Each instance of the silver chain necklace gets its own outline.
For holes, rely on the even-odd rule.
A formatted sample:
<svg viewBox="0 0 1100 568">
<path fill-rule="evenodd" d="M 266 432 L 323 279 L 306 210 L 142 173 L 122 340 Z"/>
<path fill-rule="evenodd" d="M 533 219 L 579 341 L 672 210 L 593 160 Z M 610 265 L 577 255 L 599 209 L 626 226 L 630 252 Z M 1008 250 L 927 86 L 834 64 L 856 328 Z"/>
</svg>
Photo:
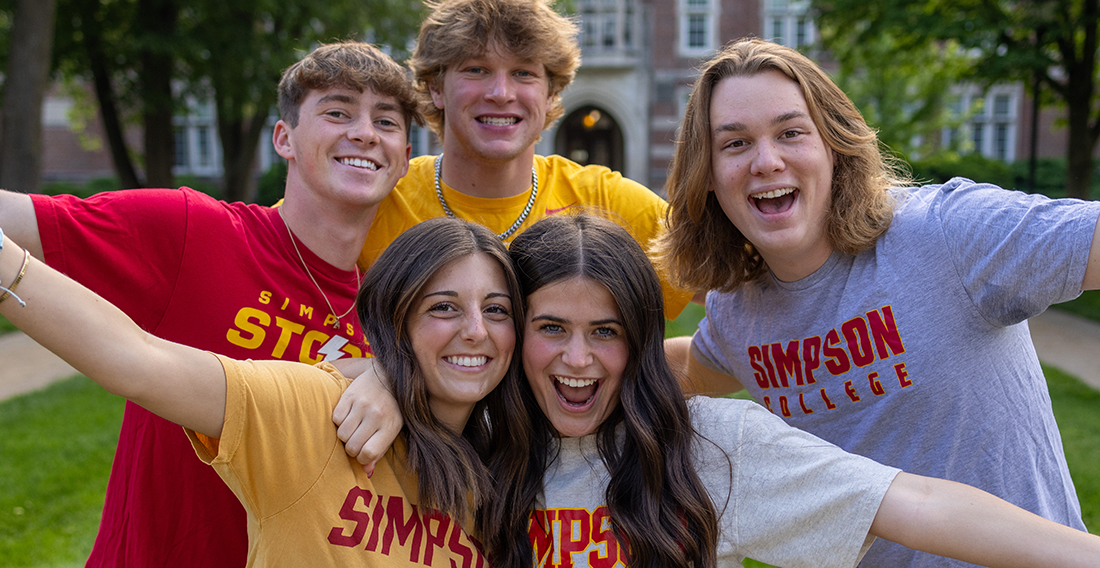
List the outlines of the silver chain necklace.
<svg viewBox="0 0 1100 568">
<path fill-rule="evenodd" d="M 511 235 L 521 226 L 528 216 L 531 211 L 536 200 L 538 188 L 538 180 L 536 167 L 532 165 L 532 187 L 530 197 L 523 211 L 509 229 L 497 235 L 502 241 Z M 449 207 L 443 195 L 440 182 L 443 154 L 440 154 L 434 161 L 434 188 L 439 201 L 446 215 L 451 218 L 456 218 L 456 216 Z"/>
<path fill-rule="evenodd" d="M 347 316 L 355 309 L 357 297 L 353 299 L 352 303 L 348 310 L 341 315 L 337 315 L 330 301 L 309 269 L 295 241 L 295 237 L 286 220 L 280 211 L 278 214 L 283 221 L 290 237 L 291 243 L 307 275 L 318 290 L 328 307 L 335 320 L 333 324 L 333 329 L 339 329 L 342 318 Z M 357 284 L 356 288 L 357 292 L 361 284 L 358 266 L 356 263 L 355 269 Z"/>
</svg>

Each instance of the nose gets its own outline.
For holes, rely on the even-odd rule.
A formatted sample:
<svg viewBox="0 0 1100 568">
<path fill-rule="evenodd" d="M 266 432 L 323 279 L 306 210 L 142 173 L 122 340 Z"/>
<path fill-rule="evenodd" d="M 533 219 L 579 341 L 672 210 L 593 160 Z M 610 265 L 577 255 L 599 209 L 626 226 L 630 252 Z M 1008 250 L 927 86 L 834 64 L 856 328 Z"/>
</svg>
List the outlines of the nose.
<svg viewBox="0 0 1100 568">
<path fill-rule="evenodd" d="M 772 141 L 766 140 L 756 143 L 755 151 L 751 165 L 751 173 L 755 175 L 765 175 L 780 171 L 784 168 L 785 164 L 778 150 Z"/>
<path fill-rule="evenodd" d="M 562 361 L 570 367 L 578 369 L 586 367 L 592 362 L 592 354 L 589 344 L 583 336 L 579 334 L 575 334 L 566 342 L 562 356 Z"/>
<path fill-rule="evenodd" d="M 364 118 L 353 122 L 349 127 L 347 131 L 347 135 L 348 139 L 354 142 L 370 145 L 376 144 L 380 141 L 379 134 L 372 121 L 368 118 Z"/>
<path fill-rule="evenodd" d="M 467 342 L 476 343 L 484 340 L 487 336 L 487 331 L 484 319 L 479 312 L 466 317 L 461 332 L 461 338 Z"/>
<path fill-rule="evenodd" d="M 509 102 L 514 99 L 514 90 L 511 79 L 507 74 L 502 73 L 498 73 L 493 76 L 488 85 L 485 98 L 498 104 Z"/>
</svg>

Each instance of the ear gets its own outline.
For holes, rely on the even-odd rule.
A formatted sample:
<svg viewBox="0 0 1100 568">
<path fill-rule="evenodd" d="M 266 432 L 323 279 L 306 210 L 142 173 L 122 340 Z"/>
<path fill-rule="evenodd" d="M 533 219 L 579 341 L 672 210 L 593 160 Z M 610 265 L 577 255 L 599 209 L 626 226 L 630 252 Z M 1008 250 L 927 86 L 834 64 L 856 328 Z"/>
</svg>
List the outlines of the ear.
<svg viewBox="0 0 1100 568">
<path fill-rule="evenodd" d="M 406 145 L 406 154 L 401 175 L 402 178 L 408 173 L 409 160 L 411 157 L 411 143 Z"/>
<path fill-rule="evenodd" d="M 442 73 L 432 80 L 429 85 L 429 90 L 434 106 L 442 111 L 445 107 L 445 100 L 443 94 L 443 84 L 444 78 Z"/>
<path fill-rule="evenodd" d="M 273 128 L 272 141 L 275 150 L 279 155 L 285 159 L 290 160 L 294 158 L 294 153 L 291 138 L 294 130 L 282 120 L 279 120 Z"/>
</svg>

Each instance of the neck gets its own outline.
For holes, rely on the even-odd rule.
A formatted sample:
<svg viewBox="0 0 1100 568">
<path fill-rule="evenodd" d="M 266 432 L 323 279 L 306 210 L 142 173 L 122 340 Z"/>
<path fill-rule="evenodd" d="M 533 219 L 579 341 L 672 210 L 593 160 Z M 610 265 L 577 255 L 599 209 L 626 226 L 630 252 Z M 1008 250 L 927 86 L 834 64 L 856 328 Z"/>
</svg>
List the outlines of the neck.
<svg viewBox="0 0 1100 568">
<path fill-rule="evenodd" d="M 772 273 L 782 282 L 794 282 L 810 276 L 824 265 L 833 253 L 832 247 L 819 247 L 818 249 L 809 253 L 796 255 L 791 258 L 769 258 L 765 255 L 764 259 Z"/>
<path fill-rule="evenodd" d="M 445 147 L 441 173 L 441 181 L 452 189 L 464 194 L 476 197 L 495 198 L 511 197 L 529 191 L 531 187 L 531 173 L 534 162 L 534 145 L 514 159 L 491 162 L 472 156 L 458 148 L 453 150 Z"/>
<path fill-rule="evenodd" d="M 361 252 L 376 211 L 377 205 L 360 210 L 350 211 L 341 204 L 329 204 L 325 207 L 312 207 L 287 197 L 280 207 L 279 213 L 285 221 L 287 226 L 297 239 L 316 255 L 330 264 L 343 270 L 353 270 Z"/>
</svg>

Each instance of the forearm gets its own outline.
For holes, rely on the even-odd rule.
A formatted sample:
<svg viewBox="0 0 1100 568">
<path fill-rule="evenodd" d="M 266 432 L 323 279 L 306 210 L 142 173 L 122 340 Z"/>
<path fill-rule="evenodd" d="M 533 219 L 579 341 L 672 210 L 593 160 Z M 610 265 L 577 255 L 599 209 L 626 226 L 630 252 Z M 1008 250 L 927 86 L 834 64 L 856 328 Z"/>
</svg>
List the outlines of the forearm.
<svg viewBox="0 0 1100 568">
<path fill-rule="evenodd" d="M 1100 538 L 1047 520 L 1008 503 L 986 492 L 954 482 L 901 473 L 889 488 L 871 527 L 871 534 L 912 548 L 985 566 L 1010 568 L 1014 567 L 1055 566 L 1068 568 L 1100 566 Z"/>
<path fill-rule="evenodd" d="M 164 341 L 145 332 L 120 310 L 88 289 L 33 258 L 28 259 L 25 267 L 23 250 L 5 236 L 0 254 L 0 284 L 9 288 L 22 270 L 23 274 L 12 296 L 0 302 L 0 313 L 31 337 L 110 392 L 130 399 L 157 414 L 206 434 L 220 433 L 224 409 L 225 391 L 224 374 L 216 358 L 207 353 Z M 15 296 L 26 302 L 25 308 L 20 305 Z"/>
<path fill-rule="evenodd" d="M 690 394 L 722 395 L 737 392 L 744 388 L 735 377 L 712 370 L 698 361 L 691 352 L 691 336 L 665 338 L 664 347 L 666 358 L 671 369 L 679 381 L 685 393 Z"/>
</svg>

